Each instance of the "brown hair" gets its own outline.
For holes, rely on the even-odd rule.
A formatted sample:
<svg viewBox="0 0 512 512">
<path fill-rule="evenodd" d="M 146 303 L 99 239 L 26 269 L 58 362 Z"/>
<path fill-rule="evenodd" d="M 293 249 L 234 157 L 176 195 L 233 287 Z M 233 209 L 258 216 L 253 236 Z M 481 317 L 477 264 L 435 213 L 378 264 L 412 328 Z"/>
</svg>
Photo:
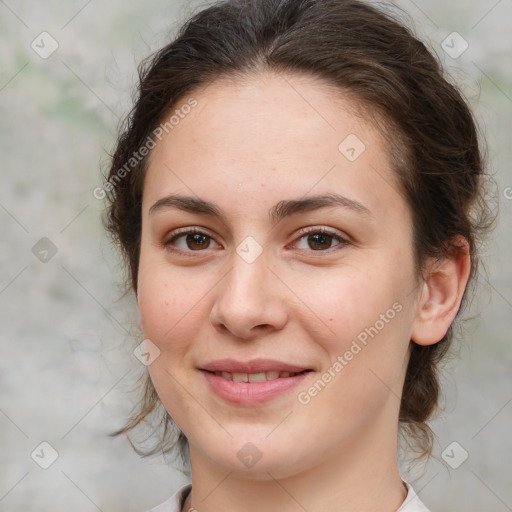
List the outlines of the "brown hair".
<svg viewBox="0 0 512 512">
<path fill-rule="evenodd" d="M 185 23 L 174 40 L 139 66 L 138 97 L 115 147 L 106 186 L 108 205 L 105 226 L 121 249 L 129 271 L 128 281 L 136 294 L 141 232 L 141 204 L 147 156 L 139 160 L 121 178 L 119 173 L 178 102 L 199 88 L 225 77 L 242 79 L 260 70 L 300 73 L 315 77 L 354 97 L 367 113 L 384 121 L 381 131 L 389 140 L 398 184 L 410 208 L 414 226 L 415 263 L 420 276 L 427 257 L 440 257 L 458 249 L 455 238 L 460 235 L 468 241 L 472 265 L 470 283 L 474 281 L 478 266 L 477 242 L 492 224 L 491 211 L 485 201 L 484 172 L 480 145 L 475 121 L 461 93 L 445 78 L 438 62 L 413 33 L 392 15 L 358 0 L 223 0 L 200 11 Z M 439 392 L 438 368 L 452 341 L 453 331 L 451 326 L 444 338 L 434 345 L 422 346 L 413 343 L 403 390 L 399 419 L 402 430 L 421 456 L 431 454 L 433 434 L 426 422 L 438 408 Z M 127 433 L 162 407 L 150 379 L 147 375 L 144 395 L 137 411 L 123 428 L 112 434 Z M 177 445 L 184 460 L 188 442 L 181 430 L 177 437 L 169 434 L 169 427 L 176 425 L 163 409 L 163 436 L 154 448 L 140 454 L 168 453 Z M 467 287 L 457 317 L 467 301 Z"/>
</svg>

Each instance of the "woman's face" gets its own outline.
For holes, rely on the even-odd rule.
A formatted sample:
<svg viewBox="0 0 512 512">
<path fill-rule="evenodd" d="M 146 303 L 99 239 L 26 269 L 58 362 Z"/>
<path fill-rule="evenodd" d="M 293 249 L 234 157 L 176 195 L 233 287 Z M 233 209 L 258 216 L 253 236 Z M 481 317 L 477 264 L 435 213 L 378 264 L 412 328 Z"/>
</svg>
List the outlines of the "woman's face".
<svg viewBox="0 0 512 512">
<path fill-rule="evenodd" d="M 144 184 L 138 299 L 143 334 L 160 352 L 149 368 L 152 381 L 166 409 L 189 440 L 192 460 L 202 459 L 225 470 L 285 476 L 357 451 L 364 444 L 375 447 L 375 454 L 394 449 L 399 408 L 418 293 L 413 262 L 411 213 L 397 188 L 386 143 L 375 127 L 356 115 L 353 102 L 318 82 L 303 76 L 266 74 L 251 77 L 245 83 L 221 81 L 192 95 L 198 105 L 180 110 L 179 122 L 165 132 L 152 152 Z M 290 377 L 284 373 L 288 364 L 296 369 Z M 207 369 L 228 372 L 218 376 Z M 190 98 L 175 106 L 179 110 Z"/>
</svg>

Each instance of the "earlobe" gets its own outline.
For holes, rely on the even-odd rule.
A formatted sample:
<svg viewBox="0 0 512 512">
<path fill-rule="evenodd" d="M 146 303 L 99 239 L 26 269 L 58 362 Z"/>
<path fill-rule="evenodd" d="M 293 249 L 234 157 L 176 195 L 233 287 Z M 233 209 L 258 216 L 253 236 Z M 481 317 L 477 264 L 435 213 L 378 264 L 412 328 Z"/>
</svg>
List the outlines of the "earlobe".
<svg viewBox="0 0 512 512">
<path fill-rule="evenodd" d="M 427 278 L 423 283 L 421 296 L 418 302 L 416 315 L 411 336 L 412 341 L 421 345 L 430 345 L 439 342 L 445 335 L 453 321 L 458 311 L 469 279 L 471 268 L 471 261 L 469 253 L 469 245 L 466 239 L 461 237 L 455 242 L 458 249 L 439 260 L 432 260 L 429 264 Z"/>
</svg>

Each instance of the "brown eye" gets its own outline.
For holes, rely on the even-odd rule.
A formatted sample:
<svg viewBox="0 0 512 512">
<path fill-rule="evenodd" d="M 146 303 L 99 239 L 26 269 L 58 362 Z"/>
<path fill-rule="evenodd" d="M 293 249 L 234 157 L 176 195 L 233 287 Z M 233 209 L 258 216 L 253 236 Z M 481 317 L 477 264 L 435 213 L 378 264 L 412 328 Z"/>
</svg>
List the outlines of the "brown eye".
<svg viewBox="0 0 512 512">
<path fill-rule="evenodd" d="M 308 239 L 309 247 L 314 250 L 329 249 L 334 237 L 331 235 L 324 233 L 316 233 L 314 234 L 308 235 Z"/>
<path fill-rule="evenodd" d="M 198 249 L 203 249 L 208 247 L 210 242 L 210 238 L 206 235 L 199 233 L 195 233 L 193 234 L 189 234 L 185 235 L 186 244 L 188 248 L 193 250 Z"/>
<path fill-rule="evenodd" d="M 213 238 L 203 232 L 192 230 L 178 232 L 173 236 L 164 242 L 164 246 L 172 250 L 187 252 L 198 252 L 202 250 L 210 248 L 213 241 Z"/>
<path fill-rule="evenodd" d="M 333 232 L 317 228 L 316 229 L 302 230 L 300 234 L 302 235 L 297 242 L 297 247 L 300 249 L 320 252 L 324 252 L 336 246 L 346 246 L 349 242 L 345 238 Z"/>
</svg>

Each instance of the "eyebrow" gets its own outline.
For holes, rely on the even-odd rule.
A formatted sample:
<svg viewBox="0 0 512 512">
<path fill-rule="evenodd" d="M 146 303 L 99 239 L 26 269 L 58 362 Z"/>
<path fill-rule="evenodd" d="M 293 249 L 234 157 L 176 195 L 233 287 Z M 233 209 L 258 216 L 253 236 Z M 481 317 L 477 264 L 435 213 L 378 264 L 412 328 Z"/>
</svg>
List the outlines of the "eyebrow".
<svg viewBox="0 0 512 512">
<path fill-rule="evenodd" d="M 359 202 L 336 193 L 330 193 L 303 198 L 278 201 L 269 211 L 269 218 L 275 222 L 279 222 L 283 218 L 298 214 L 323 208 L 334 207 L 340 207 L 371 218 L 373 215 L 369 209 Z M 154 215 L 156 212 L 172 208 L 176 208 L 187 212 L 207 215 L 221 220 L 225 220 L 225 215 L 221 208 L 213 203 L 197 197 L 171 194 L 156 201 L 149 209 L 149 216 Z"/>
</svg>

